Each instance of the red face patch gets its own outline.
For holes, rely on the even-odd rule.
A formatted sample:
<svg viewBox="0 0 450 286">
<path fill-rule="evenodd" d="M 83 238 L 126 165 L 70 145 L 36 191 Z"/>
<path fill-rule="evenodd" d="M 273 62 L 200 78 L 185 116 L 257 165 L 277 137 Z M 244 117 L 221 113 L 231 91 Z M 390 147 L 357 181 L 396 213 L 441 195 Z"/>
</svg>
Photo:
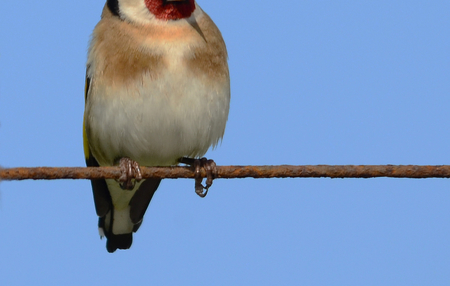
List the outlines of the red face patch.
<svg viewBox="0 0 450 286">
<path fill-rule="evenodd" d="M 145 4 L 151 13 L 154 14 L 157 19 L 166 20 L 175 20 L 179 19 L 188 18 L 193 12 L 195 8 L 195 0 L 176 1 L 170 2 L 163 0 L 145 0 Z"/>
</svg>

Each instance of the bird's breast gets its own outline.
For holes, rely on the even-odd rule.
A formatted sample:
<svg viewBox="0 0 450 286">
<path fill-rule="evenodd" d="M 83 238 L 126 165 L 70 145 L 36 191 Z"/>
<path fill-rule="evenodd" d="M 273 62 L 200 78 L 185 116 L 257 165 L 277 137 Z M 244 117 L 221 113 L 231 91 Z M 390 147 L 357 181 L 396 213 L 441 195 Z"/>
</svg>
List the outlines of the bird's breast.
<svg viewBox="0 0 450 286">
<path fill-rule="evenodd" d="M 120 85 L 110 84 L 105 80 L 93 81 L 86 108 L 86 129 L 90 147 L 95 158 L 99 161 L 100 165 L 112 165 L 118 159 L 125 156 L 135 160 L 142 165 L 174 165 L 181 156 L 201 156 L 206 153 L 209 147 L 216 145 L 223 135 L 228 115 L 230 90 L 228 80 L 216 79 L 191 73 L 182 63 L 178 57 L 167 61 L 166 68 L 160 71 L 156 77 L 146 73 L 132 81 Z"/>
<path fill-rule="evenodd" d="M 198 22 L 198 31 L 187 21 L 177 21 L 155 26 L 137 26 L 114 18 L 105 16 L 95 29 L 89 50 L 87 75 L 91 80 L 85 110 L 86 133 L 89 143 L 90 150 L 100 165 L 112 165 L 123 156 L 129 157 L 142 165 L 174 165 L 181 156 L 202 156 L 212 146 L 216 145 L 223 135 L 228 115 L 230 96 L 230 87 L 225 44 L 217 28 L 207 15 L 199 12 L 196 18 Z"/>
</svg>

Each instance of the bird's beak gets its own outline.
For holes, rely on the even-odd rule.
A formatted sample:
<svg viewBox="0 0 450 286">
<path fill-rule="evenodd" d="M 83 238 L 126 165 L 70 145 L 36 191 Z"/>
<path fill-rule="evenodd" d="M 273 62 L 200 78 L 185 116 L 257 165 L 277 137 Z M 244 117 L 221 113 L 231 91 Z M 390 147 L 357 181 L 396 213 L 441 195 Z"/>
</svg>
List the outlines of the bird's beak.
<svg viewBox="0 0 450 286">
<path fill-rule="evenodd" d="M 184 2 L 186 2 L 189 0 L 163 0 L 163 5 L 166 5 L 170 4 L 174 5 L 181 4 Z"/>
</svg>

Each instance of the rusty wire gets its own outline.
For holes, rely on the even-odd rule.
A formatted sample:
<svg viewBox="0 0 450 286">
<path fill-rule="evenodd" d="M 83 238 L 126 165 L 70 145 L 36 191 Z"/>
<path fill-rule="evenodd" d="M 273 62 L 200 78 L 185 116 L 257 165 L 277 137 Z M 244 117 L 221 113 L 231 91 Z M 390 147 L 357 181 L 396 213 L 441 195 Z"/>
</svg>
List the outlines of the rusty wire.
<svg viewBox="0 0 450 286">
<path fill-rule="evenodd" d="M 426 166 L 410 165 L 305 165 L 301 166 L 291 165 L 278 165 L 276 166 L 217 166 L 218 172 L 216 178 L 301 178 L 317 178 L 321 177 L 336 178 L 369 178 L 382 177 L 405 178 L 450 178 L 450 165 L 430 165 Z M 36 167 L 34 168 L 0 168 L 0 180 L 24 180 L 28 179 L 39 180 L 62 179 L 118 179 L 121 173 L 119 167 L 62 167 L 58 168 L 48 167 Z M 168 178 L 172 179 L 181 178 L 194 178 L 194 174 L 191 168 L 187 167 L 142 167 L 141 169 L 143 178 Z M 202 176 L 205 177 L 206 173 L 202 170 Z"/>
</svg>

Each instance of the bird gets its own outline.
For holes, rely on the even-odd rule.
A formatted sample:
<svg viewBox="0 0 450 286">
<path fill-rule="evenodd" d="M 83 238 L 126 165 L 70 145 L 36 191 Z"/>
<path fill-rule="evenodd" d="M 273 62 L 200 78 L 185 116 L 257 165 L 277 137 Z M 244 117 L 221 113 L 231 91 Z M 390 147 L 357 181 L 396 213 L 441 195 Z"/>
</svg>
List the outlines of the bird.
<svg viewBox="0 0 450 286">
<path fill-rule="evenodd" d="M 195 191 L 201 196 L 205 195 L 217 171 L 214 161 L 202 157 L 209 149 L 217 146 L 223 138 L 230 107 L 230 80 L 227 49 L 221 33 L 215 24 L 194 0 L 107 0 L 98 23 L 95 27 L 90 38 L 86 67 L 85 96 L 85 107 L 83 121 L 83 142 L 86 165 L 91 167 L 106 166 L 119 166 L 121 171 L 120 179 L 91 179 L 95 209 L 99 219 L 98 226 L 100 237 L 106 237 L 106 250 L 111 253 L 119 249 L 130 249 L 134 234 L 141 226 L 144 215 L 155 192 L 160 185 L 161 179 L 142 179 L 140 166 L 171 166 L 185 163 L 193 166 L 195 170 Z M 206 188 L 201 183 L 200 168 L 207 172 Z"/>
</svg>

